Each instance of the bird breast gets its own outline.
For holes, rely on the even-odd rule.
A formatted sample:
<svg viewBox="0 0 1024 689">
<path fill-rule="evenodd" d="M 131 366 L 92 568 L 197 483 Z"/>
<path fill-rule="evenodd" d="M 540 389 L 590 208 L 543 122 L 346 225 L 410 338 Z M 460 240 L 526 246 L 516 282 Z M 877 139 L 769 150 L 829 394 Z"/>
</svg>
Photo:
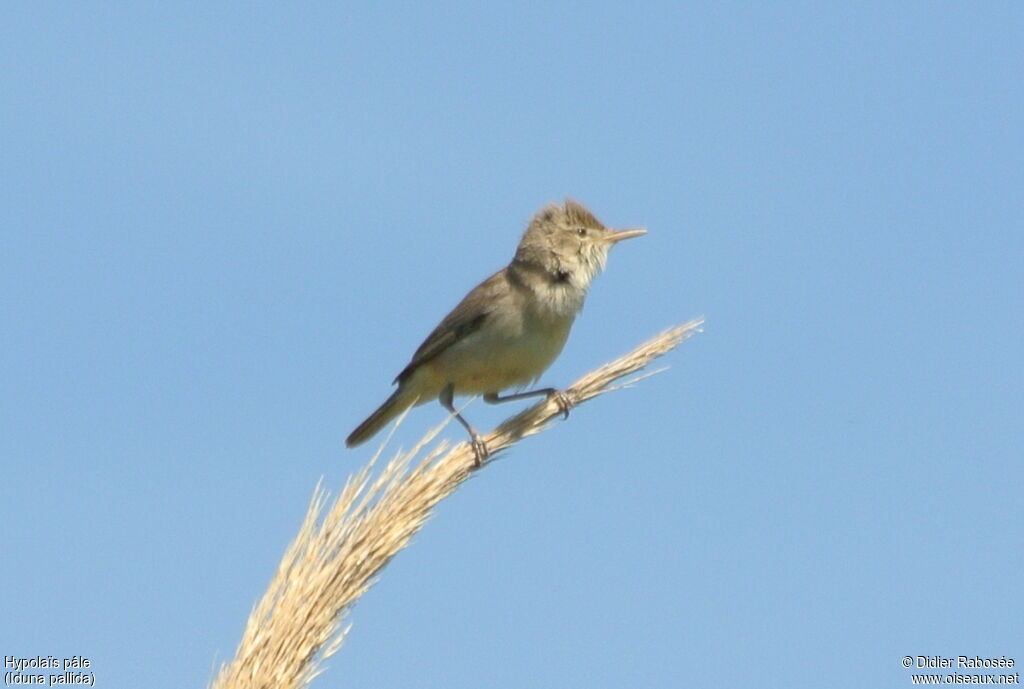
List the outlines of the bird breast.
<svg viewBox="0 0 1024 689">
<path fill-rule="evenodd" d="M 488 321 L 477 331 L 470 334 L 441 354 L 436 362 L 437 372 L 453 384 L 458 394 L 477 394 L 500 391 L 525 385 L 538 379 L 559 355 L 567 339 L 575 314 L 535 308 L 499 309 L 489 314 Z"/>
</svg>

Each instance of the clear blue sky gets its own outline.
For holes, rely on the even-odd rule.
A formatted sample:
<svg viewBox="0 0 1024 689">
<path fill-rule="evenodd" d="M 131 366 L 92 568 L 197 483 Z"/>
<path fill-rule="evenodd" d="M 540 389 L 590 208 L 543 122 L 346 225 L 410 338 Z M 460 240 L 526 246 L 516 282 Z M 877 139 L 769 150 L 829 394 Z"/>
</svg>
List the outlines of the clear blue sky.
<svg viewBox="0 0 1024 689">
<path fill-rule="evenodd" d="M 470 3 L 96 3 L 8 2 L 0 32 L 0 309 L 0 453 L 4 489 L 0 509 L 0 655 L 88 655 L 101 687 L 201 687 L 234 649 L 248 613 L 297 527 L 317 479 L 336 490 L 370 453 L 343 449 L 345 434 L 382 399 L 416 345 L 465 291 L 509 259 L 527 218 L 543 203 L 572 195 L 611 225 L 646 225 L 649 235 L 616 248 L 547 383 L 560 386 L 670 325 L 704 313 L 707 331 L 668 357 L 670 371 L 578 409 L 568 422 L 522 444 L 457 492 L 354 611 L 352 636 L 315 687 L 910 687 L 903 655 L 1004 655 L 1024 664 L 1024 423 L 1024 85 L 1024 6 L 1018 3 L 542 3 L 532 7 Z M 404 441 L 444 416 L 435 404 L 409 415 Z M 485 428 L 507 413 L 476 402 L 466 413 Z"/>
</svg>

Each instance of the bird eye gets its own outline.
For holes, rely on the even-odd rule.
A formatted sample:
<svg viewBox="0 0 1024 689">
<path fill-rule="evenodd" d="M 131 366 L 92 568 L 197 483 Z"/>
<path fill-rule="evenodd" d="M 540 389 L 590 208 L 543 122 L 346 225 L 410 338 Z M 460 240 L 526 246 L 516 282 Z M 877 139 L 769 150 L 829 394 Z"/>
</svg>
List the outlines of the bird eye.
<svg viewBox="0 0 1024 689">
<path fill-rule="evenodd" d="M 585 228 L 578 228 L 577 231 L 578 236 L 586 236 L 587 234 L 587 229 Z"/>
</svg>

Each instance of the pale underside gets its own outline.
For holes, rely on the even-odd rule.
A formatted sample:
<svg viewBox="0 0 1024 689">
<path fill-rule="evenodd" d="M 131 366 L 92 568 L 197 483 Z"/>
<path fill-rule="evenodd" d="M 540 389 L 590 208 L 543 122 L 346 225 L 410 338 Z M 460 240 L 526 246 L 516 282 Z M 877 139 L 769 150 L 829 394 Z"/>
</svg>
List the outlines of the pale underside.
<svg viewBox="0 0 1024 689">
<path fill-rule="evenodd" d="M 510 388 L 517 389 L 536 381 L 558 356 L 566 341 L 572 320 L 564 318 L 564 322 L 549 330 L 526 329 L 514 338 L 494 338 L 489 329 L 482 329 L 467 336 L 434 358 L 418 367 L 409 379 L 409 385 L 419 393 L 419 404 L 438 396 L 446 385 L 453 384 L 455 394 L 497 393 Z"/>
</svg>

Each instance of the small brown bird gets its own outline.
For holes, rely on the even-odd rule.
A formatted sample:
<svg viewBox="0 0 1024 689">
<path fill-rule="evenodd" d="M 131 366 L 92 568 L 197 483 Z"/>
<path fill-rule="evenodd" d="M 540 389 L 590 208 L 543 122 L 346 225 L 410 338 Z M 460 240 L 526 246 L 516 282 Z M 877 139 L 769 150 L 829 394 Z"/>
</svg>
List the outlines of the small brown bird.
<svg viewBox="0 0 1024 689">
<path fill-rule="evenodd" d="M 453 408 L 455 394 L 480 394 L 490 404 L 542 395 L 556 398 L 567 416 L 569 403 L 556 388 L 545 388 L 501 396 L 501 390 L 521 387 L 536 381 L 561 352 L 574 319 L 580 311 L 592 279 L 603 270 L 610 247 L 618 241 L 646 234 L 644 229 L 613 230 L 605 227 L 590 211 L 576 201 L 566 200 L 564 205 L 548 204 L 531 219 L 511 263 L 470 291 L 421 344 L 406 367 L 397 376 L 398 389 L 347 437 L 346 445 L 353 448 L 375 435 L 386 423 L 411 406 L 437 399 L 469 432 L 478 467 L 489 451 L 476 430 Z"/>
</svg>

